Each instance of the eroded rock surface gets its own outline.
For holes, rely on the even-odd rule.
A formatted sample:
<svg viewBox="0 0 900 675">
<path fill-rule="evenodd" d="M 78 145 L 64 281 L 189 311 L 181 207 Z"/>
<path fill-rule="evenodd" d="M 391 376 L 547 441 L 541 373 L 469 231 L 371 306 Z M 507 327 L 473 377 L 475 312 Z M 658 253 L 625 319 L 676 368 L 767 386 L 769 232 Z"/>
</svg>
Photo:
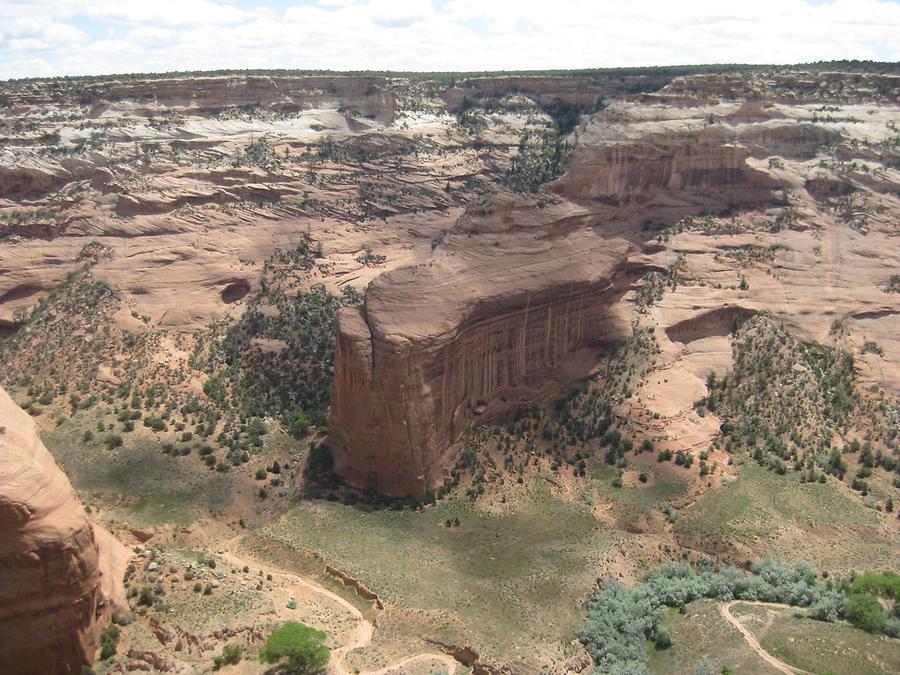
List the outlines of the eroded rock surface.
<svg viewBox="0 0 900 675">
<path fill-rule="evenodd" d="M 748 467 L 722 434 L 722 418 L 704 402 L 735 366 L 735 323 L 765 312 L 796 339 L 852 353 L 857 390 L 897 428 L 900 381 L 900 144 L 897 76 L 860 72 L 768 68 L 677 77 L 677 69 L 539 77 L 390 77 L 216 76 L 9 82 L 0 91 L 0 316 L 0 383 L 49 421 L 74 416 L 79 433 L 104 419 L 104 431 L 127 431 L 119 414 L 138 396 L 143 418 L 119 448 L 102 455 L 103 437 L 64 454 L 76 486 L 88 488 L 99 456 L 132 482 L 134 453 L 149 438 L 163 447 L 153 464 L 174 493 L 198 498 L 165 518 L 203 517 L 187 526 L 123 522 L 126 513 L 168 503 L 153 480 L 91 492 L 92 513 L 124 537 L 152 545 L 134 583 L 160 586 L 170 611 L 147 610 L 123 631 L 115 669 L 194 672 L 236 640 L 256 650 L 272 620 L 301 620 L 327 631 L 354 670 L 380 669 L 431 649 L 419 637 L 447 624 L 484 659 L 517 673 L 551 672 L 583 663 L 565 639 L 596 574 L 630 583 L 642 579 L 648 565 L 675 559 L 739 562 L 767 555 L 808 559 L 835 573 L 852 563 L 830 544 L 843 538 L 880 568 L 891 565 L 898 521 L 876 500 L 877 525 L 823 527 L 785 520 L 768 538 L 686 533 L 651 502 L 688 512 Z M 455 477 L 447 496 L 481 515 L 538 520 L 548 506 L 587 504 L 602 533 L 577 554 L 588 568 L 553 579 L 571 590 L 534 612 L 549 596 L 541 567 L 497 588 L 472 584 L 466 594 L 423 591 L 423 578 L 472 579 L 466 557 L 417 547 L 400 596 L 368 549 L 347 554 L 347 578 L 384 599 L 371 648 L 360 649 L 358 628 L 329 598 L 278 572 L 270 580 L 254 555 L 221 556 L 243 524 L 291 545 L 290 555 L 309 546 L 331 562 L 346 552 L 325 539 L 353 536 L 317 498 L 357 500 L 326 471 L 310 472 L 304 445 L 277 441 L 307 420 L 309 445 L 333 447 L 338 470 L 352 482 L 393 494 L 421 494 Z M 23 644 L 22 636 L 78 635 L 65 652 L 78 660 L 96 640 L 94 568 L 104 569 L 105 531 L 86 529 L 82 513 L 53 552 L 82 558 L 64 586 L 57 569 L 9 567 L 47 614 L 0 625 L 4 643 Z M 495 643 L 495 604 L 469 612 L 483 597 L 498 598 L 529 621 Z M 615 430 L 637 450 L 618 462 L 623 491 L 609 491 L 612 443 L 604 430 Z M 571 148 L 567 172 L 548 184 L 540 160 L 561 147 Z M 815 461 L 873 430 L 863 427 L 836 430 Z M 400 649 L 396 608 L 415 608 L 414 641 Z M 342 310 L 335 362 L 330 330 L 338 302 L 354 305 L 368 287 L 364 312 Z M 896 440 L 878 427 L 872 452 L 897 458 Z M 297 492 L 308 494 L 300 517 L 277 519 Z M 332 366 L 336 367 L 329 437 L 323 430 Z M 234 594 L 246 610 L 222 616 L 220 597 Z M 896 489 L 881 475 L 868 497 L 883 500 Z M 849 456 L 845 487 L 828 477 L 849 498 L 857 458 Z M 321 283 L 329 310 L 307 313 Z M 648 510 L 638 514 L 629 501 L 644 486 Z M 196 564 L 197 550 L 218 558 L 218 569 Z M 387 537 L 392 566 L 408 556 Z M 273 433 L 265 439 L 244 434 L 261 422 Z M 27 656 L 52 651 L 31 639 Z M 191 590 L 198 583 L 215 585 L 210 597 Z M 52 438 L 62 444 L 70 431 L 66 421 Z M 218 341 L 241 359 L 219 358 Z M 207 489 L 209 476 L 233 486 Z M 306 523 L 326 533 L 316 544 Z M 69 630 L 80 610 L 86 628 Z M 326 335 L 306 346 L 293 338 Z M 537 195 L 511 196 L 511 185 Z"/>
<path fill-rule="evenodd" d="M 421 496 L 443 483 L 460 450 L 452 445 L 469 426 L 560 397 L 588 375 L 603 344 L 627 336 L 627 321 L 613 321 L 611 309 L 636 277 L 626 275 L 628 243 L 612 234 L 630 235 L 647 214 L 671 220 L 694 214 L 776 205 L 777 180 L 746 163 L 751 151 L 732 142 L 737 132 L 724 126 L 698 133 L 682 124 L 611 124 L 602 114 L 579 134 L 571 165 L 553 189 L 580 204 L 497 197 L 488 207 L 473 207 L 428 263 L 384 274 L 368 287 L 365 319 L 347 310 L 340 316 L 330 431 L 337 471 L 353 484 L 392 494 Z"/>
<path fill-rule="evenodd" d="M 126 607 L 122 579 L 128 556 L 121 544 L 89 520 L 68 480 L 40 440 L 32 419 L 15 404 L 6 392 L 0 388 L 0 572 L 3 576 L 0 589 L 0 672 L 25 674 L 80 673 L 83 665 L 92 662 L 102 627 L 107 623 L 114 609 Z"/>
<path fill-rule="evenodd" d="M 623 291 L 628 244 L 620 239 L 605 239 L 583 225 L 586 213 L 566 201 L 536 209 L 532 200 L 501 195 L 451 234 L 429 263 L 388 273 L 373 281 L 367 294 L 366 319 L 350 308 L 340 314 L 331 428 L 337 469 L 354 484 L 397 495 L 410 494 L 421 496 L 442 483 L 455 458 L 450 445 L 472 423 L 490 420 L 519 407 L 558 397 L 589 372 L 602 345 L 621 337 L 624 329 L 605 312 L 615 296 Z"/>
</svg>

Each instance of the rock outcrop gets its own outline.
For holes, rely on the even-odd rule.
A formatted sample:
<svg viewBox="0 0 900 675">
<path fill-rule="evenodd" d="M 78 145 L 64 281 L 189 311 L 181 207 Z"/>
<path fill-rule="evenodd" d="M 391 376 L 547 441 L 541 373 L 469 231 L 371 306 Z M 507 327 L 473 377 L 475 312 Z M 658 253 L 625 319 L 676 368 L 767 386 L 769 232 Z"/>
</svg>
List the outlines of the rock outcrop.
<svg viewBox="0 0 900 675">
<path fill-rule="evenodd" d="M 353 484 L 391 494 L 421 496 L 443 483 L 456 458 L 451 445 L 469 426 L 495 419 L 516 409 L 556 398 L 589 373 L 602 346 L 621 337 L 625 329 L 606 310 L 626 287 L 627 242 L 605 239 L 585 225 L 588 213 L 563 200 L 537 209 L 531 199 L 502 195 L 485 208 L 477 209 L 441 244 L 431 262 L 386 273 L 371 283 L 366 297 L 366 317 L 348 308 L 339 316 L 330 437 L 337 471 Z"/>
<path fill-rule="evenodd" d="M 749 166 L 750 149 L 738 143 L 738 130 L 720 125 L 700 131 L 685 129 L 683 125 L 660 122 L 610 123 L 606 116 L 597 116 L 579 136 L 568 171 L 556 184 L 555 190 L 573 200 L 597 202 L 615 207 L 642 208 L 660 219 L 676 219 L 688 214 L 768 205 L 773 202 L 772 191 L 777 185 L 768 174 Z"/>
<path fill-rule="evenodd" d="M 664 121 L 622 121 L 623 111 L 613 111 L 617 123 L 600 114 L 579 132 L 568 172 L 552 186 L 564 198 L 552 204 L 501 196 L 487 207 L 472 209 L 428 263 L 387 273 L 370 283 L 366 299 L 366 317 L 347 309 L 339 318 L 330 431 L 337 471 L 352 484 L 394 495 L 410 494 L 420 497 L 443 482 L 457 455 L 454 443 L 468 427 L 563 395 L 590 372 L 603 343 L 625 335 L 609 308 L 629 286 L 627 244 L 613 233 L 631 236 L 650 215 L 670 223 L 690 214 L 727 212 L 774 205 L 776 180 L 748 163 L 751 151 L 737 143 L 738 130 L 721 125 L 699 130 Z"/>
<path fill-rule="evenodd" d="M 745 162 L 750 153 L 742 147 L 689 141 L 663 143 L 655 142 L 607 147 L 592 153 L 590 149 L 574 154 L 573 169 L 562 182 L 566 193 L 576 198 L 608 201 L 615 204 L 650 200 L 661 192 L 683 191 L 701 199 L 709 192 L 728 190 L 736 193 L 734 199 L 746 202 L 748 196 L 758 203 L 763 198 L 770 198 L 769 191 L 774 185 L 766 176 L 749 168 Z"/>
<path fill-rule="evenodd" d="M 119 80 L 111 79 L 85 83 L 68 92 L 68 97 L 75 96 L 81 105 L 95 105 L 97 115 L 102 114 L 104 105 L 120 101 L 140 102 L 177 109 L 216 110 L 227 107 L 265 106 L 271 109 L 288 112 L 329 105 L 342 105 L 346 108 L 390 122 L 395 114 L 395 99 L 387 87 L 387 79 L 382 77 L 331 76 L 223 75 L 188 78 L 171 77 Z M 49 104 L 59 100 L 61 83 L 53 81 L 40 83 L 22 83 L 8 87 L 0 95 L 2 105 L 38 105 Z"/>
<path fill-rule="evenodd" d="M 84 665 L 92 662 L 101 629 L 109 619 L 114 607 L 125 607 L 122 579 L 128 552 L 110 535 L 89 520 L 68 480 L 38 437 L 33 420 L 0 388 L 0 645 L 0 672 L 22 674 L 79 673 Z"/>
</svg>

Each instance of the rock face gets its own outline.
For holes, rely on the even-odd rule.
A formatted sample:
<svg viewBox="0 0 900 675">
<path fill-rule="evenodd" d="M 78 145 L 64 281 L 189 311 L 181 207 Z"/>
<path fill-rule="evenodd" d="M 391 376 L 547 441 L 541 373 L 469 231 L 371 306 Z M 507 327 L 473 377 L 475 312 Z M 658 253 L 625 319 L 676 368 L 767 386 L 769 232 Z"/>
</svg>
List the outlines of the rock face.
<svg viewBox="0 0 900 675">
<path fill-rule="evenodd" d="M 671 75 L 644 73 L 646 74 L 586 77 L 540 76 L 477 77 L 467 78 L 448 88 L 441 96 L 450 109 L 456 109 L 466 101 L 503 97 L 513 92 L 526 96 L 542 106 L 566 105 L 593 111 L 606 98 L 639 91 L 653 91 L 670 83 L 673 79 Z"/>
<path fill-rule="evenodd" d="M 365 114 L 375 116 L 386 121 L 392 120 L 395 113 L 395 98 L 387 89 L 387 80 L 383 77 L 230 75 L 189 78 L 158 78 L 120 81 L 111 79 L 82 85 L 76 92 L 79 103 L 97 106 L 95 113 L 102 114 L 104 105 L 125 100 L 165 105 L 171 108 L 213 110 L 228 106 L 265 106 L 284 111 L 293 111 L 337 103 Z M 10 87 L 0 94 L 0 103 L 7 105 L 34 105 L 47 104 L 60 100 L 56 83 L 37 85 L 23 83 Z"/>
<path fill-rule="evenodd" d="M 722 126 L 698 131 L 663 122 L 616 123 L 599 116 L 578 135 L 569 170 L 552 188 L 566 197 L 551 205 L 502 195 L 487 207 L 473 209 L 427 264 L 396 270 L 373 280 L 366 295 L 366 318 L 347 310 L 339 317 L 330 434 L 337 471 L 353 484 L 393 495 L 411 494 L 419 497 L 442 483 L 457 457 L 454 443 L 468 426 L 559 397 L 588 375 L 604 342 L 627 335 L 610 308 L 635 278 L 627 273 L 628 245 L 613 232 L 633 236 L 637 224 L 650 214 L 671 223 L 687 215 L 774 205 L 776 180 L 749 165 L 750 150 L 736 143 L 737 130 Z"/>
<path fill-rule="evenodd" d="M 33 421 L 0 388 L 0 645 L 0 672 L 25 674 L 76 673 L 93 660 L 100 630 L 110 618 L 115 605 L 125 605 L 122 581 L 127 554 L 122 545 L 88 519 L 69 482 L 39 439 Z"/>
<path fill-rule="evenodd" d="M 330 437 L 337 471 L 352 483 L 392 495 L 422 495 L 443 483 L 456 457 L 451 445 L 469 425 L 489 421 L 513 410 L 557 397 L 587 375 L 603 345 L 621 337 L 624 330 L 606 310 L 625 287 L 628 244 L 620 239 L 606 240 L 585 225 L 586 212 L 564 201 L 535 210 L 531 200 L 503 195 L 475 212 L 440 246 L 431 262 L 386 273 L 372 283 L 366 297 L 366 318 L 348 308 L 339 317 Z"/>
<path fill-rule="evenodd" d="M 556 186 L 556 190 L 570 199 L 597 202 L 617 207 L 625 206 L 651 208 L 657 218 L 677 218 L 693 211 L 757 206 L 772 203 L 772 190 L 777 185 L 768 175 L 747 165 L 750 149 L 736 143 L 735 130 L 721 126 L 698 132 L 670 128 L 663 124 L 623 125 L 602 124 L 598 120 L 589 126 L 578 140 L 569 169 Z"/>
</svg>

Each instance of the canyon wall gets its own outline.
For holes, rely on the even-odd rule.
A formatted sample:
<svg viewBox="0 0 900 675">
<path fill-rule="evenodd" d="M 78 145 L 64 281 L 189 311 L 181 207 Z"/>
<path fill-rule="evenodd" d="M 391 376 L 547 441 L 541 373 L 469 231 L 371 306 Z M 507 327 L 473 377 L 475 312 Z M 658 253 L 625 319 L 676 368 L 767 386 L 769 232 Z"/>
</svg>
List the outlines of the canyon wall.
<svg viewBox="0 0 900 675">
<path fill-rule="evenodd" d="M 421 497 L 444 482 L 456 458 L 451 444 L 471 425 L 495 419 L 519 408 L 559 397 L 589 373 L 602 346 L 621 338 L 628 331 L 606 310 L 625 287 L 628 244 L 621 240 L 605 240 L 584 224 L 587 213 L 564 201 L 538 208 L 525 198 L 499 195 L 450 234 L 429 263 L 388 272 L 372 282 L 366 296 L 366 316 L 345 308 L 339 317 L 330 438 L 337 471 L 354 485 L 393 495 L 409 494 Z"/>
<path fill-rule="evenodd" d="M 388 89 L 386 78 L 354 76 L 221 75 L 190 78 L 105 79 L 94 82 L 66 82 L 52 81 L 17 83 L 0 92 L 0 104 L 9 106 L 49 104 L 62 98 L 74 99 L 81 104 L 99 106 L 97 113 L 102 113 L 103 104 L 122 102 L 139 102 L 176 109 L 213 110 L 231 107 L 262 106 L 287 112 L 319 107 L 343 107 L 389 122 L 393 121 L 397 101 Z"/>
<path fill-rule="evenodd" d="M 568 198 L 578 201 L 597 202 L 616 207 L 648 205 L 670 218 L 692 212 L 720 210 L 724 208 L 750 207 L 771 203 L 775 182 L 766 174 L 747 165 L 751 152 L 746 146 L 737 144 L 738 133 L 732 128 L 720 125 L 701 131 L 687 131 L 660 123 L 628 124 L 604 124 L 597 119 L 580 136 L 573 152 L 568 170 L 556 183 L 554 190 Z"/>
<path fill-rule="evenodd" d="M 889 64 L 883 64 L 886 72 L 853 72 L 794 69 L 779 71 L 748 73 L 693 74 L 677 77 L 663 89 L 662 93 L 678 96 L 705 97 L 727 100 L 742 99 L 775 101 L 792 104 L 829 100 L 839 102 L 886 101 L 900 101 L 900 77 Z"/>
<path fill-rule="evenodd" d="M 673 223 L 684 216 L 774 205 L 776 183 L 768 174 L 749 165 L 750 150 L 736 143 L 737 130 L 721 125 L 699 130 L 663 122 L 613 122 L 599 114 L 578 133 L 568 172 L 551 187 L 559 196 L 542 195 L 531 199 L 500 194 L 483 207 L 470 208 L 428 263 L 382 274 L 367 290 L 365 316 L 345 309 L 338 319 L 330 436 L 337 472 L 352 484 L 392 495 L 411 494 L 420 497 L 445 481 L 460 449 L 453 445 L 467 428 L 564 395 L 589 374 L 603 345 L 629 334 L 626 322 L 616 320 L 613 306 L 635 277 L 627 271 L 629 245 L 613 233 L 632 239 L 644 218 L 652 215 Z"/>
<path fill-rule="evenodd" d="M 448 87 L 441 95 L 450 110 L 455 110 L 466 100 L 498 99 L 513 94 L 525 96 L 543 106 L 563 103 L 584 110 L 595 110 L 605 99 L 630 93 L 654 91 L 670 83 L 673 79 L 671 75 L 650 72 L 644 74 L 579 76 L 523 76 L 479 77 L 465 78 Z"/>
<path fill-rule="evenodd" d="M 92 663 L 100 632 L 114 610 L 126 607 L 122 579 L 128 556 L 127 550 L 105 531 L 90 522 L 69 482 L 41 441 L 30 417 L 14 403 L 7 393 L 0 388 L 0 579 L 0 672 L 20 674 L 80 673 L 84 665 Z"/>
</svg>

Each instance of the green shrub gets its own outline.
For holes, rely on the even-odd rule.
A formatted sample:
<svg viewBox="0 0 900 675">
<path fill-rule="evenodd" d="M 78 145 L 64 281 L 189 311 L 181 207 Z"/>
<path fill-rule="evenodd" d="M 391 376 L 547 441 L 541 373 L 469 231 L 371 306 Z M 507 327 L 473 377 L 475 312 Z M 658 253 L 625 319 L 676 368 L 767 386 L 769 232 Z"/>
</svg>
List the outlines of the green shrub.
<svg viewBox="0 0 900 675">
<path fill-rule="evenodd" d="M 298 410 L 291 414 L 288 426 L 288 430 L 291 436 L 299 439 L 306 436 L 311 425 L 308 415 L 303 410 Z"/>
<path fill-rule="evenodd" d="M 896 599 L 900 598 L 900 575 L 893 572 L 876 573 L 876 572 L 867 571 L 854 579 L 851 584 L 851 588 L 854 593 L 864 593 L 881 597 Z"/>
<path fill-rule="evenodd" d="M 143 606 L 152 607 L 156 600 L 155 594 L 151 588 L 145 585 L 140 592 L 138 601 L 138 605 Z"/>
<path fill-rule="evenodd" d="M 321 672 L 330 659 L 330 653 L 325 644 L 327 634 L 297 622 L 289 622 L 272 632 L 259 656 L 262 663 L 279 664 L 281 672 L 291 675 L 310 675 Z"/>
<path fill-rule="evenodd" d="M 659 650 L 664 650 L 670 648 L 673 644 L 671 632 L 666 626 L 658 626 L 655 632 L 655 648 Z"/>
<path fill-rule="evenodd" d="M 166 422 L 162 419 L 158 417 L 153 416 L 149 416 L 144 418 L 143 422 L 144 426 L 149 428 L 156 432 L 160 432 L 166 430 Z"/>
<path fill-rule="evenodd" d="M 872 596 L 863 594 L 851 594 L 843 604 L 843 615 L 855 626 L 869 632 L 883 632 L 887 624 L 887 615 L 876 598 Z"/>
<path fill-rule="evenodd" d="M 213 661 L 214 665 L 214 670 L 218 670 L 225 665 L 233 665 L 239 663 L 243 654 L 243 648 L 239 645 L 226 645 L 221 655 L 214 657 Z"/>
<path fill-rule="evenodd" d="M 116 654 L 117 647 L 120 631 L 118 627 L 114 625 L 109 625 L 102 630 L 100 637 L 101 652 L 100 657 L 101 660 L 106 660 Z"/>
</svg>

